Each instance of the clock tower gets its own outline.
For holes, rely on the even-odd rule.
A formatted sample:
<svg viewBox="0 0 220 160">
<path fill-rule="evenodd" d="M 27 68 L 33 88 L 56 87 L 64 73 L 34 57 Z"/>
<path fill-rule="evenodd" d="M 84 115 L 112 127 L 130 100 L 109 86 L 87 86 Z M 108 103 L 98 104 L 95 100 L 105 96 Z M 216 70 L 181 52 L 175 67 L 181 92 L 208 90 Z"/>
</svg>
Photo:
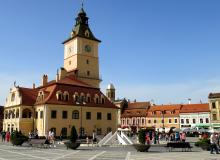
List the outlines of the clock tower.
<svg viewBox="0 0 220 160">
<path fill-rule="evenodd" d="M 64 69 L 68 72 L 72 72 L 73 70 L 78 79 L 96 88 L 99 88 L 99 85 L 101 81 L 99 75 L 99 63 L 98 48 L 99 44 L 101 41 L 96 38 L 91 31 L 89 27 L 88 20 L 89 18 L 87 17 L 83 8 L 83 6 L 78 14 L 78 17 L 75 19 L 76 21 L 74 28 L 73 28 L 71 33 L 70 38 L 63 42 L 64 46 Z"/>
</svg>

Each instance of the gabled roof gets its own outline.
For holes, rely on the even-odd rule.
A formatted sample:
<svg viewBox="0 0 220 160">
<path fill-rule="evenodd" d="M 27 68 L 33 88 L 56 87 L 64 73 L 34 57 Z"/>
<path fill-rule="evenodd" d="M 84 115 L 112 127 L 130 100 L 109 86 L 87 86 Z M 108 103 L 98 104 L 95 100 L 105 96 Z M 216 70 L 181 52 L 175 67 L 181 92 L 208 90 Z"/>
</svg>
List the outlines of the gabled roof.
<svg viewBox="0 0 220 160">
<path fill-rule="evenodd" d="M 186 104 L 182 105 L 182 107 L 180 111 L 180 113 L 193 113 L 206 112 L 210 112 L 209 105 L 208 103 L 203 103 L 205 104 Z"/>
</svg>

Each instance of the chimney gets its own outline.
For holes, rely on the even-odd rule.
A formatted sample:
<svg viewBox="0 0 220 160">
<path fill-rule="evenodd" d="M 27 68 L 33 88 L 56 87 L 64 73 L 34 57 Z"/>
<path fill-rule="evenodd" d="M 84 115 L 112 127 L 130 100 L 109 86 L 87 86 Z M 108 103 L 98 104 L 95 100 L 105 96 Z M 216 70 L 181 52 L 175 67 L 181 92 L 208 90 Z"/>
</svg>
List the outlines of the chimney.
<svg viewBox="0 0 220 160">
<path fill-rule="evenodd" d="M 47 84 L 48 80 L 48 76 L 47 75 L 43 75 L 42 80 L 42 84 L 41 82 L 42 86 L 45 86 Z"/>
<path fill-rule="evenodd" d="M 188 104 L 191 104 L 191 98 L 188 98 Z"/>
<path fill-rule="evenodd" d="M 59 72 L 57 68 L 56 80 L 57 83 L 59 80 Z"/>
<path fill-rule="evenodd" d="M 35 83 L 33 83 L 33 89 L 35 89 Z"/>
<path fill-rule="evenodd" d="M 63 68 L 61 68 L 60 71 L 59 76 L 59 80 L 63 79 L 66 75 L 67 73 L 67 71 Z"/>
</svg>

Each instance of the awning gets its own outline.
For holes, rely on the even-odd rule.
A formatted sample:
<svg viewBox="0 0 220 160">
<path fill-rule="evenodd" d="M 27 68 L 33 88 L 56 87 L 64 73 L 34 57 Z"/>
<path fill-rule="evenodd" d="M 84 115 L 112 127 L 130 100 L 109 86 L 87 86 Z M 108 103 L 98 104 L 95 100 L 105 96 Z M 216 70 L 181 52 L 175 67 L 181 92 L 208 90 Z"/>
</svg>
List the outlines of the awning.
<svg viewBox="0 0 220 160">
<path fill-rule="evenodd" d="M 199 124 L 195 125 L 195 127 L 210 127 L 212 125 L 208 124 Z"/>
</svg>

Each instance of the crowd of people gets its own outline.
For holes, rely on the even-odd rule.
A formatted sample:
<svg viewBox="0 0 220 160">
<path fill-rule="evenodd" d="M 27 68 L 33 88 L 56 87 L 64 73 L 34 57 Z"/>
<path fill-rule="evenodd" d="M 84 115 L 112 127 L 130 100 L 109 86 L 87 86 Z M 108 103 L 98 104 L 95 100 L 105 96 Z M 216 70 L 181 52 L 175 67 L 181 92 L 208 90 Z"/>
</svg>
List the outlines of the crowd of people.
<svg viewBox="0 0 220 160">
<path fill-rule="evenodd" d="M 10 142 L 11 133 L 8 131 L 7 132 L 3 131 L 1 133 L 2 141 L 3 143 L 8 142 L 6 143 Z"/>
<path fill-rule="evenodd" d="M 180 142 L 185 142 L 186 140 L 186 133 L 184 132 L 174 132 L 169 134 L 167 133 L 161 133 L 157 131 L 149 131 L 147 132 L 146 133 L 146 137 L 145 135 L 146 143 L 149 144 L 160 144 L 160 141 L 169 141 L 174 142 L 174 141 L 178 142 L 182 141 Z"/>
</svg>

